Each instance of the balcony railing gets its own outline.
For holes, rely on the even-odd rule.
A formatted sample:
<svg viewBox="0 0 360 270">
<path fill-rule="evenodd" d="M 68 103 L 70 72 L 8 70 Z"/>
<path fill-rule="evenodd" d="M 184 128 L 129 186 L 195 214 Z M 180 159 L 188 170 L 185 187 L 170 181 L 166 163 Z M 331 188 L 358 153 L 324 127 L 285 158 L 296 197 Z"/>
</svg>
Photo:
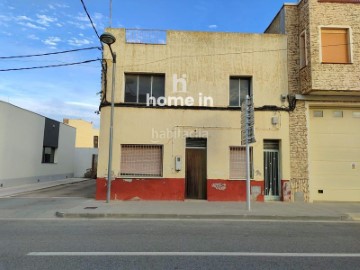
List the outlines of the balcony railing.
<svg viewBox="0 0 360 270">
<path fill-rule="evenodd" d="M 165 30 L 141 29 L 126 29 L 126 43 L 143 44 L 147 44 L 166 45 L 167 33 Z"/>
</svg>

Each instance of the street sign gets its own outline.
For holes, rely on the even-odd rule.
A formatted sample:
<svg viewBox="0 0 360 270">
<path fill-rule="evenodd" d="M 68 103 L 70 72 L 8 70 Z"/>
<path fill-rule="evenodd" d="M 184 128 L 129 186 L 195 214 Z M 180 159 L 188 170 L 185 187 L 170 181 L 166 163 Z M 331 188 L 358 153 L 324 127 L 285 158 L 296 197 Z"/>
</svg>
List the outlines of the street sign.
<svg viewBox="0 0 360 270">
<path fill-rule="evenodd" d="M 246 145 L 248 143 L 252 143 L 256 142 L 255 138 L 254 129 L 254 105 L 252 101 L 248 95 L 247 97 L 242 104 L 241 111 L 242 111 L 241 116 L 241 141 L 242 145 Z"/>
</svg>

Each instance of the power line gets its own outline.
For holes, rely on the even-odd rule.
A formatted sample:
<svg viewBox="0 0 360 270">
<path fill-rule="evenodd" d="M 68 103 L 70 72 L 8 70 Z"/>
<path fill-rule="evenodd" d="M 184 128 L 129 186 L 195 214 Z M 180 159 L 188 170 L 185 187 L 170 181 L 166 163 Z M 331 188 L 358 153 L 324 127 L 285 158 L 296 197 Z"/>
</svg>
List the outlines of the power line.
<svg viewBox="0 0 360 270">
<path fill-rule="evenodd" d="M 99 40 L 100 40 L 100 37 L 91 18 L 90 14 L 88 13 L 87 9 L 83 0 L 80 0 L 84 9 L 84 10 L 87 15 L 87 16 L 89 19 L 91 23 L 92 27 L 94 30 Z"/>
<path fill-rule="evenodd" d="M 4 69 L 0 69 L 0 72 L 13 71 L 27 70 L 38 69 L 48 68 L 59 67 L 68 66 L 84 64 L 93 62 L 102 60 L 100 59 L 91 59 L 93 60 L 88 60 L 80 62 L 69 63 L 53 65 L 39 66 L 32 67 L 18 68 Z"/>
<path fill-rule="evenodd" d="M 0 57 L 0 59 L 5 59 L 22 58 L 35 57 L 44 56 L 60 54 L 74 52 L 86 50 L 98 49 L 101 50 L 101 48 L 99 47 L 87 47 L 89 48 L 84 48 L 69 50 L 56 52 L 48 53 L 38 54 L 30 55 L 26 55 L 12 56 Z"/>
</svg>

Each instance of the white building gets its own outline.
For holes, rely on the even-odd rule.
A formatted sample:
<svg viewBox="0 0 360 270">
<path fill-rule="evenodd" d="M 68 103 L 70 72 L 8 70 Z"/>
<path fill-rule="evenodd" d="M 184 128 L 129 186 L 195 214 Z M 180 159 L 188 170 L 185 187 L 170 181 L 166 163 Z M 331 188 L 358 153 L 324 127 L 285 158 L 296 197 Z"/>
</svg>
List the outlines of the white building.
<svg viewBox="0 0 360 270">
<path fill-rule="evenodd" d="M 0 187 L 7 187 L 25 184 L 69 178 L 74 176 L 74 158 L 76 129 L 57 121 L 45 117 L 2 101 L 0 101 Z"/>
</svg>

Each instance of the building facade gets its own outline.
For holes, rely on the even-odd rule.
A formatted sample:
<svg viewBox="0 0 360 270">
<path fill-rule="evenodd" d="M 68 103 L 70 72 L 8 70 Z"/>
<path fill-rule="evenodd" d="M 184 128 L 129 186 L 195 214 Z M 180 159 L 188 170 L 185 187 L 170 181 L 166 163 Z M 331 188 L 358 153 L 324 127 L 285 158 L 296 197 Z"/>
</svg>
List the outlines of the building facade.
<svg viewBox="0 0 360 270">
<path fill-rule="evenodd" d="M 74 157 L 76 166 L 74 168 L 74 177 L 96 178 L 97 168 L 98 153 L 99 141 L 99 129 L 93 128 L 93 123 L 80 119 L 63 119 L 63 123 L 72 127 L 76 128 L 76 133 L 75 150 Z"/>
<path fill-rule="evenodd" d="M 114 121 L 114 133 L 111 194 L 111 199 L 126 200 L 168 200 L 205 199 L 211 201 L 246 201 L 245 147 L 241 143 L 241 105 L 247 95 L 251 96 L 255 107 L 255 134 L 256 140 L 251 149 L 251 186 L 252 200 L 282 200 L 290 178 L 289 105 L 286 98 L 288 92 L 287 39 L 284 34 L 249 34 L 170 31 L 166 32 L 117 29 L 108 29 L 118 40 L 111 46 L 117 56 Z M 103 89 L 101 108 L 100 143 L 96 199 L 105 199 L 108 158 L 112 66 L 111 55 L 105 50 L 104 59 L 111 59 L 104 62 Z"/>
<path fill-rule="evenodd" d="M 118 40 L 111 45 L 117 56 L 114 125 L 112 199 L 127 200 L 135 199 L 162 200 L 205 199 L 212 201 L 245 201 L 245 174 L 244 147 L 241 143 L 241 104 L 247 94 L 251 97 L 255 107 L 255 134 L 256 140 L 251 149 L 251 194 L 253 200 L 318 201 L 360 201 L 360 2 L 356 0 L 303 0 L 296 4 L 285 4 L 263 34 L 217 33 L 166 31 L 161 34 L 149 31 L 117 29 L 108 29 Z M 105 199 L 109 140 L 110 97 L 112 60 L 106 60 L 103 66 L 103 99 L 101 105 L 101 131 L 97 189 L 96 199 Z M 104 54 L 104 59 L 112 59 L 106 47 Z"/>
<path fill-rule="evenodd" d="M 63 123 L 70 126 L 74 127 L 76 130 L 76 138 L 75 147 L 80 148 L 98 148 L 99 146 L 99 129 L 93 127 L 93 123 L 80 119 L 63 119 Z"/>
<path fill-rule="evenodd" d="M 75 129 L 59 122 L 15 106 L 6 102 L 0 101 L 0 187 L 8 187 L 26 184 L 69 178 L 74 176 Z"/>
<path fill-rule="evenodd" d="M 288 68 L 289 94 L 296 104 L 296 109 L 290 113 L 290 124 L 289 128 L 290 140 L 291 186 L 294 200 L 317 201 L 360 201 L 360 47 L 360 2 L 356 0 L 303 0 L 296 4 L 286 4 L 280 11 L 266 32 L 287 34 L 288 40 Z"/>
</svg>

